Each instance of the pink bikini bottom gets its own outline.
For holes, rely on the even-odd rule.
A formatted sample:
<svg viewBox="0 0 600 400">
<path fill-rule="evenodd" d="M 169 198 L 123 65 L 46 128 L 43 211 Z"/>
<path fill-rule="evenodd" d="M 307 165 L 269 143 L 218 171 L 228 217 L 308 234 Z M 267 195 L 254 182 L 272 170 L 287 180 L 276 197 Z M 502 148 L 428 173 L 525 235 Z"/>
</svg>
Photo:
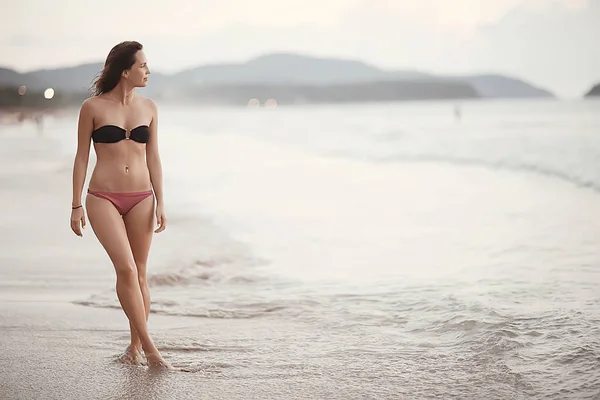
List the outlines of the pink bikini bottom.
<svg viewBox="0 0 600 400">
<path fill-rule="evenodd" d="M 96 191 L 92 191 L 88 189 L 88 193 L 97 197 L 105 199 L 111 202 L 119 212 L 122 215 L 126 214 L 129 211 L 136 205 L 143 200 L 152 195 L 153 195 L 153 191 L 151 190 L 139 192 L 130 192 L 120 193 L 112 192 Z"/>
</svg>

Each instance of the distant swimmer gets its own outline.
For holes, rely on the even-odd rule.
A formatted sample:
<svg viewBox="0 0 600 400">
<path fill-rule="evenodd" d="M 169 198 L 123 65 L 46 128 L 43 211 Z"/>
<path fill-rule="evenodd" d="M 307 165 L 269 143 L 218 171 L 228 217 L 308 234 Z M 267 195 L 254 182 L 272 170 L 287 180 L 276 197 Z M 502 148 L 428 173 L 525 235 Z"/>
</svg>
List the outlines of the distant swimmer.
<svg viewBox="0 0 600 400">
<path fill-rule="evenodd" d="M 455 105 L 454 108 L 454 112 L 455 120 L 456 122 L 460 122 L 462 117 L 462 111 L 460 106 L 459 105 Z"/>
<path fill-rule="evenodd" d="M 38 135 L 40 135 L 40 137 L 43 133 L 44 125 L 44 117 L 43 113 L 37 113 L 34 118 L 35 121 L 37 126 L 38 131 Z"/>
</svg>

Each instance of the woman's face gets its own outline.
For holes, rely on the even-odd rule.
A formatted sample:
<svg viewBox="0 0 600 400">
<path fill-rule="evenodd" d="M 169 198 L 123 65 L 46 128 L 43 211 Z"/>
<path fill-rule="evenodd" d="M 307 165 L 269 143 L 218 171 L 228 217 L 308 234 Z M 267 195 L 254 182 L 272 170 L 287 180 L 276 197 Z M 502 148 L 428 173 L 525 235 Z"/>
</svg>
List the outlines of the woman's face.
<svg viewBox="0 0 600 400">
<path fill-rule="evenodd" d="M 139 50 L 135 56 L 136 61 L 129 70 L 125 71 L 125 78 L 130 82 L 132 86 L 137 87 L 145 87 L 147 84 L 148 76 L 150 72 L 147 65 L 147 61 L 143 50 Z"/>
</svg>

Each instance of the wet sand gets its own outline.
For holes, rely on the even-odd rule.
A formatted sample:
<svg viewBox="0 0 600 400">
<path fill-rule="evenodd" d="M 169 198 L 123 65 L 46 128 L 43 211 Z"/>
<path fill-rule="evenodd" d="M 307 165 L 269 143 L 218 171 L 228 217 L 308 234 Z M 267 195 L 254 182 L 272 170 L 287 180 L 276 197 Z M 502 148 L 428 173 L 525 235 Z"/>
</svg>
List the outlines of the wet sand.
<svg viewBox="0 0 600 400">
<path fill-rule="evenodd" d="M 270 374 L 251 374 L 253 364 L 260 364 L 260 349 L 248 349 L 248 357 L 242 368 L 246 372 L 233 377 L 228 371 L 233 365 L 227 364 L 228 353 L 243 350 L 235 344 L 244 336 L 245 341 L 269 336 L 269 323 L 250 324 L 238 321 L 217 321 L 152 315 L 150 326 L 160 350 L 175 367 L 188 369 L 193 372 L 155 370 L 140 366 L 122 365 L 115 361 L 128 340 L 128 332 L 122 328 L 126 322 L 120 310 L 92 309 L 61 302 L 34 302 L 1 300 L 0 305 L 0 366 L 0 397 L 5 400 L 28 399 L 225 399 L 365 398 L 377 392 L 369 385 L 365 387 L 351 382 L 337 384 L 325 374 L 306 373 L 299 364 L 297 369 L 274 366 Z M 197 343 L 191 343 L 188 352 L 179 340 L 177 346 L 168 345 L 177 338 L 192 333 L 197 337 Z M 388 393 L 386 398 L 393 398 L 392 393 Z"/>
<path fill-rule="evenodd" d="M 88 299 L 90 295 L 114 288 L 114 273 L 106 255 L 98 244 L 89 225 L 80 239 L 69 230 L 71 178 L 64 156 L 57 156 L 51 139 L 34 139 L 35 131 L 31 130 L 8 137 L 0 135 L 0 174 L 2 216 L 0 226 L 0 400 L 45 399 L 249 399 L 362 398 L 380 393 L 386 398 L 394 397 L 389 388 L 378 390 L 377 377 L 361 380 L 333 378 L 330 373 L 343 367 L 342 361 L 328 358 L 291 340 L 290 335 L 312 342 L 321 338 L 319 332 L 310 333 L 302 322 L 272 320 L 268 318 L 236 319 L 184 317 L 150 314 L 149 327 L 154 340 L 164 357 L 179 370 L 173 371 L 152 370 L 146 367 L 120 364 L 117 359 L 129 343 L 128 321 L 121 309 L 86 307 L 75 303 Z M 178 230 L 175 223 L 164 235 L 155 235 L 149 268 L 153 270 L 174 247 L 168 244 L 177 242 Z M 172 212 L 172 221 L 178 220 Z"/>
<path fill-rule="evenodd" d="M 31 122 L 4 138 L 0 129 L 0 389 L 0 399 L 199 399 L 277 399 L 450 398 L 463 399 L 596 398 L 600 387 L 598 376 L 598 247 L 594 240 L 600 230 L 593 134 L 571 132 L 548 136 L 545 124 L 529 136 L 508 137 L 502 124 L 466 138 L 450 137 L 459 146 L 436 161 L 440 145 L 450 144 L 448 130 L 432 137 L 432 145 L 421 143 L 422 134 L 405 133 L 399 122 L 389 125 L 392 149 L 399 134 L 407 148 L 419 148 L 426 164 L 391 163 L 401 174 L 378 163 L 340 161 L 296 155 L 271 144 L 218 135 L 193 135 L 173 124 L 171 144 L 163 140 L 165 165 L 187 174 L 168 174 L 170 227 L 154 239 L 148 269 L 153 282 L 153 308 L 172 315 L 151 314 L 149 329 L 164 357 L 176 367 L 193 372 L 164 372 L 119 364 L 115 361 L 129 342 L 128 322 L 120 308 L 110 308 L 114 301 L 114 270 L 89 227 L 80 239 L 69 230 L 72 155 L 55 157 L 74 145 L 68 139 L 60 148 L 51 139 L 60 135 L 72 139 L 74 118 L 53 124 L 43 137 L 38 137 Z M 171 116 L 203 132 L 238 130 L 239 115 L 213 123 L 191 113 Z M 298 126 L 298 138 L 311 131 L 301 120 L 317 120 L 300 113 L 280 119 L 283 127 Z M 247 268 L 254 255 L 267 255 L 272 265 Z M 252 252 L 240 251 L 232 237 L 248 238 Z M 252 134 L 276 126 L 262 122 L 243 131 Z M 347 112 L 330 115 L 333 127 L 346 120 Z M 346 147 L 351 152 L 364 146 L 361 139 Z M 193 156 L 202 161 L 188 164 L 176 162 Z M 327 202 L 305 202 L 302 193 Z M 508 168 L 495 168 L 495 161 L 506 159 Z M 362 138 L 363 133 L 350 126 L 347 130 Z M 377 120 L 369 116 L 358 119 L 366 124 Z M 228 229 L 215 229 L 220 219 Z M 593 187 L 581 185 L 590 177 Z M 476 165 L 462 165 L 471 158 Z"/>
</svg>

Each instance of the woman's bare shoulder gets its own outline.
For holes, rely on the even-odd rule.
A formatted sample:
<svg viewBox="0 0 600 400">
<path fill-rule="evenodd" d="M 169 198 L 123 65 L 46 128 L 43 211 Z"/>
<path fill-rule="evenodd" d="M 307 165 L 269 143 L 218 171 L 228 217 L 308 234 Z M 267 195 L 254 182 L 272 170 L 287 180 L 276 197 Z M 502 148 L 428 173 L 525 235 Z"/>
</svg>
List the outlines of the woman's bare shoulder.
<svg viewBox="0 0 600 400">
<path fill-rule="evenodd" d="M 153 110 L 153 111 L 157 109 L 157 106 L 154 100 L 153 100 L 149 97 L 144 96 L 136 94 L 136 95 L 142 103 L 144 106 L 148 107 Z"/>
<path fill-rule="evenodd" d="M 93 96 L 86 99 L 82 102 L 81 107 L 81 112 L 93 112 L 96 110 L 100 107 L 101 107 L 101 103 L 102 99 L 97 96 Z"/>
</svg>

